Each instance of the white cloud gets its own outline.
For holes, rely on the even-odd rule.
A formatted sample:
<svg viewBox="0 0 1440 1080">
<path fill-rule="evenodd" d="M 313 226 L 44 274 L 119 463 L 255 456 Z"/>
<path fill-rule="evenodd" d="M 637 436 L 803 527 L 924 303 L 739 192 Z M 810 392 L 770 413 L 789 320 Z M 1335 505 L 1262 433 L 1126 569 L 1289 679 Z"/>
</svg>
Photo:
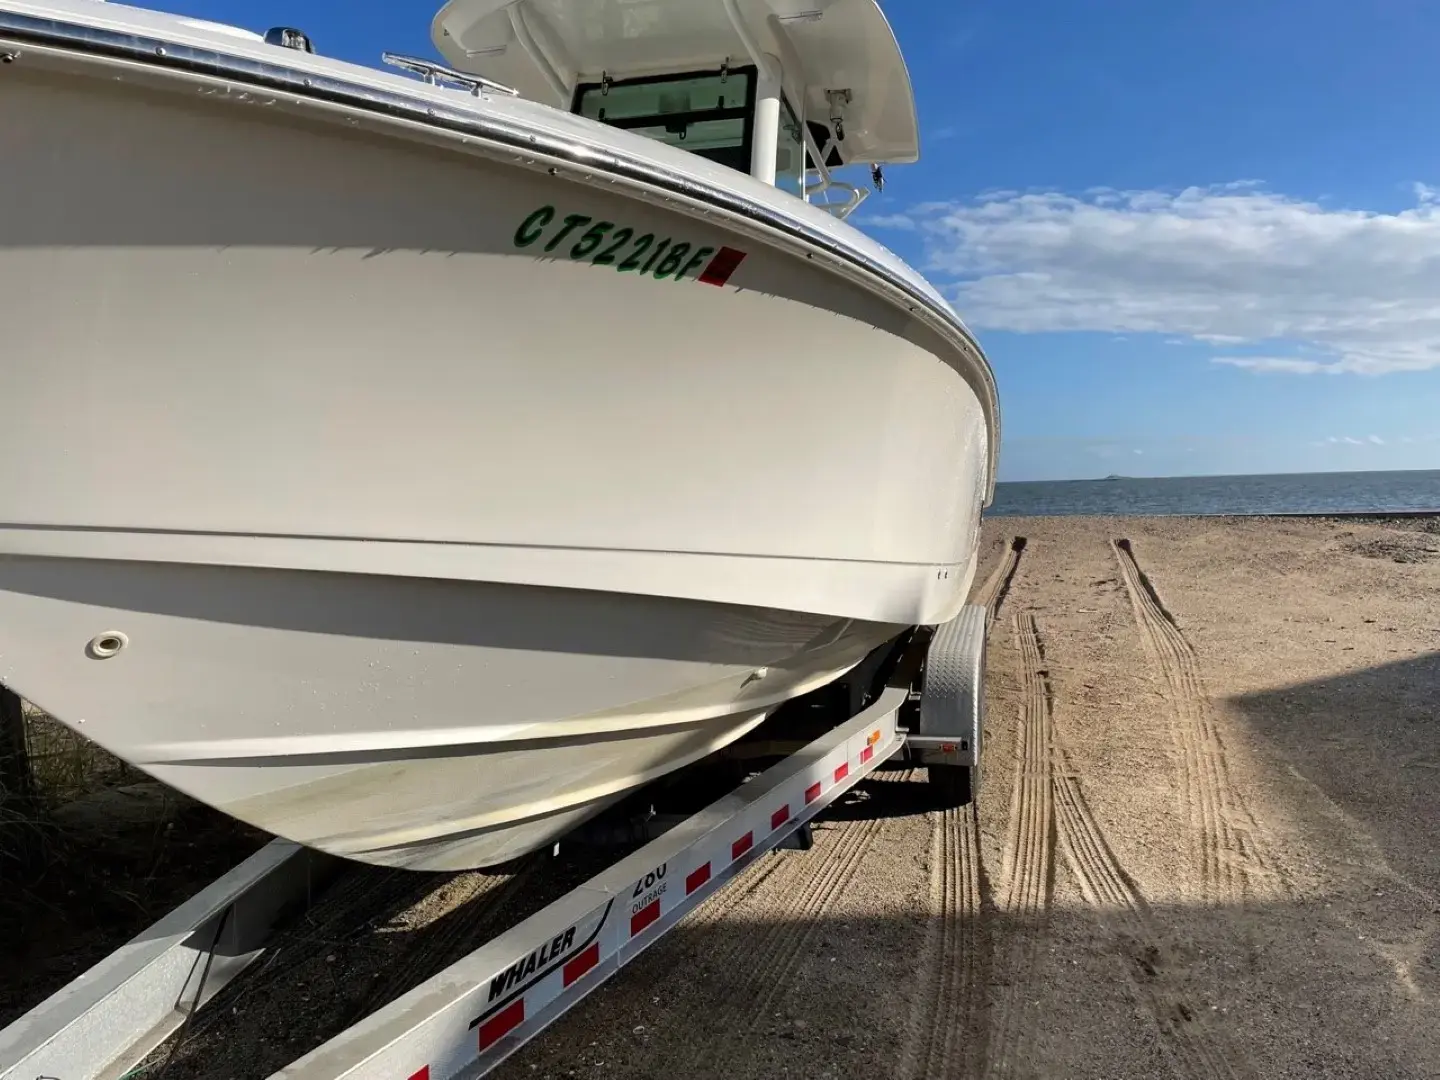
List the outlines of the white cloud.
<svg viewBox="0 0 1440 1080">
<path fill-rule="evenodd" d="M 1214 362 L 1231 365 L 1260 372 L 1277 372 L 1297 374 L 1311 374 L 1335 368 L 1319 361 L 1288 357 L 1267 357 L 1249 356 L 1243 357 L 1223 356 L 1211 358 Z"/>
<path fill-rule="evenodd" d="M 1384 440 L 1378 436 L 1372 434 L 1368 438 L 1369 442 L 1376 445 L 1384 445 Z"/>
<path fill-rule="evenodd" d="M 950 279 L 947 291 L 968 323 L 977 328 L 1025 332 L 1082 331 L 1158 333 L 1222 347 L 1215 361 L 1259 372 L 1375 374 L 1440 367 L 1440 187 L 1415 184 L 1413 207 L 1393 213 L 1339 208 L 1271 193 L 1252 180 L 1175 192 L 1094 189 L 1079 197 L 1059 193 L 992 191 L 973 201 L 923 204 L 904 214 L 869 219 L 871 224 L 914 230 L 925 239 L 928 269 Z M 1252 356 L 1228 351 L 1244 344 L 1257 348 Z"/>
<path fill-rule="evenodd" d="M 911 217 L 903 213 L 868 216 L 866 222 L 876 228 L 912 231 L 918 227 L 917 222 Z"/>
</svg>

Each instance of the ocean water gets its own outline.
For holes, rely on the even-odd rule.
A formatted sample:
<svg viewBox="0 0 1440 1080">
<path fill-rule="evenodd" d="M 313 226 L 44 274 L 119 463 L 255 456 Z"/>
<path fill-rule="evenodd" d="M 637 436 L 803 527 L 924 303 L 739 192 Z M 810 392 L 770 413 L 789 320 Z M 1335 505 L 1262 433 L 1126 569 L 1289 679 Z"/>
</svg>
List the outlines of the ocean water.
<svg viewBox="0 0 1440 1080">
<path fill-rule="evenodd" d="M 1440 470 L 1425 471 L 1358 472 L 1060 481 L 998 482 L 993 503 L 986 513 L 990 516 L 1057 515 L 1229 515 L 1314 514 L 1419 511 L 1440 511 Z"/>
</svg>

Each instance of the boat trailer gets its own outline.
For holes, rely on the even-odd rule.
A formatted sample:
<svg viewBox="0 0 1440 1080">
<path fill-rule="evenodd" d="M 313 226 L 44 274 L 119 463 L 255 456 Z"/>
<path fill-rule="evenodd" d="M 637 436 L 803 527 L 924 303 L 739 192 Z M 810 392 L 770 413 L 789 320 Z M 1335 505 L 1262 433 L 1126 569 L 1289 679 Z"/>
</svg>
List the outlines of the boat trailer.
<svg viewBox="0 0 1440 1080">
<path fill-rule="evenodd" d="M 485 1076 L 759 858 L 782 847 L 808 847 L 810 821 L 897 753 L 929 766 L 932 791 L 951 805 L 968 803 L 976 792 L 983 721 L 984 608 L 968 604 L 955 619 L 910 641 L 877 696 L 854 715 L 533 915 L 274 1074 L 270 1080 L 439 1080 Z M 0 1080 L 120 1080 L 188 1022 L 216 993 L 264 956 L 271 932 L 342 866 L 342 860 L 276 839 L 0 1032 Z"/>
</svg>

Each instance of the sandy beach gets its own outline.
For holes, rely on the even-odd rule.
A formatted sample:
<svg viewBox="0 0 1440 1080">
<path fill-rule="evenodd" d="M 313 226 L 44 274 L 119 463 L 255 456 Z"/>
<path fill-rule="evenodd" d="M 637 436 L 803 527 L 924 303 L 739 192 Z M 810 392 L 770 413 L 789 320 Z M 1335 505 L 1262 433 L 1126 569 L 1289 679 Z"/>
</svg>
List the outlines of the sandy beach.
<svg viewBox="0 0 1440 1080">
<path fill-rule="evenodd" d="M 679 1069 L 735 1077 L 1436 1077 L 1440 1071 L 1440 545 L 1432 518 L 1377 524 L 1341 520 L 1000 518 L 988 521 L 979 593 L 998 603 L 988 651 L 988 743 L 979 813 L 910 815 L 903 772 L 876 782 L 818 831 L 815 851 L 769 859 L 509 1064 L 504 1076 L 671 1076 Z"/>
<path fill-rule="evenodd" d="M 896 767 L 868 781 L 816 825 L 814 849 L 769 855 L 501 1068 L 503 1077 L 919 1078 L 924 1077 L 1434 1078 L 1440 1075 L 1440 519 L 995 518 L 987 522 L 976 599 L 991 604 L 984 772 L 978 804 L 956 813 L 927 811 L 922 774 Z M 409 876 L 363 871 L 282 945 L 268 993 L 226 990 L 170 1061 L 167 1080 L 190 1076 L 263 1077 L 568 886 L 552 864 L 533 863 L 510 875 Z M 0 1000 L 23 1005 L 45 982 L 31 968 L 6 977 Z"/>
</svg>

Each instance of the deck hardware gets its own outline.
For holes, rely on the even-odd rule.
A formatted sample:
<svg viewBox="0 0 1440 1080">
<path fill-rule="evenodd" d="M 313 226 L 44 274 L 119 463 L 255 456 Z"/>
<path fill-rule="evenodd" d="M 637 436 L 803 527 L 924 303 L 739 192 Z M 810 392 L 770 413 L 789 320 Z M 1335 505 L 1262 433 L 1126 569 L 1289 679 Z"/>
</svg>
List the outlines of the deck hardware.
<svg viewBox="0 0 1440 1080">
<path fill-rule="evenodd" d="M 119 631 L 109 630 L 95 636 L 87 645 L 86 651 L 94 659 L 106 659 L 112 657 L 124 648 L 128 643 L 128 636 Z"/>
<path fill-rule="evenodd" d="M 485 89 L 511 96 L 519 96 L 518 90 L 482 76 L 465 73 L 419 58 L 385 51 L 381 56 L 384 63 L 421 76 L 428 85 L 439 86 L 442 82 L 465 88 L 478 98 Z"/>
<path fill-rule="evenodd" d="M 834 132 L 837 143 L 845 140 L 844 130 L 844 108 L 852 103 L 853 98 L 852 91 L 848 88 L 835 90 L 827 89 L 825 93 L 830 106 L 830 113 L 829 120 Z"/>
<path fill-rule="evenodd" d="M 276 26 L 268 29 L 264 36 L 264 41 L 268 44 L 313 54 L 315 50 L 311 39 L 301 31 L 292 27 Z"/>
</svg>

